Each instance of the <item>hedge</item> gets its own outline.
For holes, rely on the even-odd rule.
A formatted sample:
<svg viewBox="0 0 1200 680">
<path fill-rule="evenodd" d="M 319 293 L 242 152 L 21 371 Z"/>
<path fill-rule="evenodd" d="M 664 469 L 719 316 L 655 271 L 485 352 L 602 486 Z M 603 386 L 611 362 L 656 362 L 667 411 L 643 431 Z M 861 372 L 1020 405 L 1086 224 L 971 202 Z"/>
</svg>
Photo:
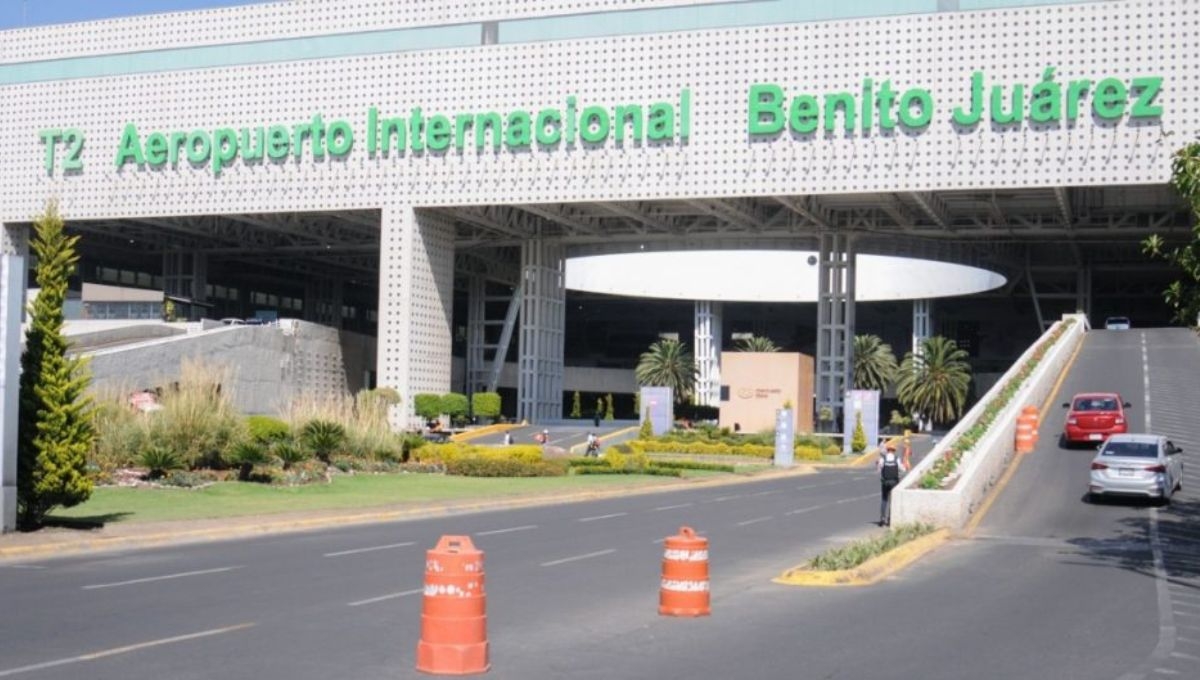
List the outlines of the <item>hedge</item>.
<svg viewBox="0 0 1200 680">
<path fill-rule="evenodd" d="M 540 460 L 533 462 L 512 458 L 487 458 L 476 456 L 463 456 L 446 462 L 446 474 L 470 477 L 541 477 L 566 475 L 568 470 L 567 462 L 560 460 Z"/>
<path fill-rule="evenodd" d="M 732 445 L 721 442 L 714 443 L 694 442 L 666 442 L 655 440 L 633 440 L 626 443 L 634 453 L 669 453 L 699 455 L 717 455 L 744 456 L 765 459 L 771 459 L 774 455 L 774 447 L 765 445 L 751 444 Z M 839 451 L 823 450 L 814 446 L 801 445 L 794 447 L 794 458 L 801 460 L 820 460 L 826 455 L 836 455 Z"/>
<path fill-rule="evenodd" d="M 515 445 L 503 447 L 479 446 L 461 443 L 431 444 L 412 450 L 410 455 L 413 460 L 422 463 L 434 463 L 449 464 L 453 461 L 463 458 L 476 458 L 490 460 L 514 460 L 530 464 L 542 461 L 542 448 L 537 445 Z"/>
</svg>

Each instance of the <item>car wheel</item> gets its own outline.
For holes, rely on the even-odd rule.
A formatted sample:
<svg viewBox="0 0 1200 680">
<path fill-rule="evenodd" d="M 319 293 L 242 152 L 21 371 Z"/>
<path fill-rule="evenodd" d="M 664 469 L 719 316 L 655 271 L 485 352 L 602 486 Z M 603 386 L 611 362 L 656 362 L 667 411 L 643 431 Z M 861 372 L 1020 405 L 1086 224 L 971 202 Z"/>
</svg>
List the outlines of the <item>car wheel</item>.
<svg viewBox="0 0 1200 680">
<path fill-rule="evenodd" d="M 1064 449 L 1070 449 L 1070 443 L 1064 432 L 1063 434 L 1060 434 L 1059 441 L 1059 448 Z"/>
<path fill-rule="evenodd" d="M 1085 497 L 1087 503 L 1095 505 L 1100 503 L 1100 497 L 1096 493 L 1088 492 Z"/>
</svg>

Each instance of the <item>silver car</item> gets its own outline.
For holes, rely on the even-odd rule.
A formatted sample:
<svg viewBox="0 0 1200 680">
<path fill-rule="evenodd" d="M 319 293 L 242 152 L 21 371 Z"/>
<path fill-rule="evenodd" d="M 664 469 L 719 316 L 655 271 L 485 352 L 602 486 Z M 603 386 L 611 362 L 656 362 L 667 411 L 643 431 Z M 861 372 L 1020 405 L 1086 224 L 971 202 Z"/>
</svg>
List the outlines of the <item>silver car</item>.
<svg viewBox="0 0 1200 680">
<path fill-rule="evenodd" d="M 1088 498 L 1093 501 L 1100 497 L 1115 496 L 1128 496 L 1156 498 L 1168 504 L 1172 494 L 1182 486 L 1183 468 L 1180 454 L 1182 450 L 1162 436 L 1146 434 L 1114 434 L 1104 443 L 1091 463 L 1090 480 Z"/>
</svg>

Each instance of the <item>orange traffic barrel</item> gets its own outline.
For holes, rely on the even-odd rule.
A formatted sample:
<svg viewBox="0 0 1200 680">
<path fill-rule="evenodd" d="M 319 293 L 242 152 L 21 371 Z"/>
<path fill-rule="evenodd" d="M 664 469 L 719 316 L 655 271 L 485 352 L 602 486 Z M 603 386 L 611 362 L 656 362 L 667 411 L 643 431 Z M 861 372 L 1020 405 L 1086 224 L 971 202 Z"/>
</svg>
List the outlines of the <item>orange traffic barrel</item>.
<svg viewBox="0 0 1200 680">
<path fill-rule="evenodd" d="M 691 527 L 683 526 L 678 535 L 666 537 L 662 568 L 659 615 L 687 617 L 706 616 L 710 614 L 710 596 L 708 540 L 697 535 Z"/>
<path fill-rule="evenodd" d="M 1021 453 L 1030 453 L 1035 449 L 1037 438 L 1037 424 L 1038 416 L 1036 407 L 1026 405 L 1017 420 L 1016 433 L 1016 452 Z"/>
<path fill-rule="evenodd" d="M 468 536 L 443 536 L 435 548 L 427 551 L 421 633 L 421 639 L 418 645 L 416 669 L 422 672 L 441 675 L 465 675 L 485 672 L 490 668 L 486 624 L 486 595 L 484 587 L 484 553 L 476 548 Z"/>
</svg>

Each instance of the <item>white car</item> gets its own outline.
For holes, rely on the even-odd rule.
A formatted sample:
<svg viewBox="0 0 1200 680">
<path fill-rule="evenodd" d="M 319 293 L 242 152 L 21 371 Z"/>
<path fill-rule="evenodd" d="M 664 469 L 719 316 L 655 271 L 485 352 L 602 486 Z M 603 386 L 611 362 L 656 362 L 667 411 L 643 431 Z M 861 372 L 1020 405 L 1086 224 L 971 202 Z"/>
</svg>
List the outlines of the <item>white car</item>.
<svg viewBox="0 0 1200 680">
<path fill-rule="evenodd" d="M 1169 503 L 1174 492 L 1182 488 L 1183 466 L 1179 454 L 1183 451 L 1163 436 L 1147 434 L 1113 434 L 1100 448 L 1091 464 L 1088 498 L 1093 501 L 1101 497 L 1116 496 L 1127 496 L 1159 499 L 1164 503 Z"/>
<path fill-rule="evenodd" d="M 1131 326 L 1130 321 L 1128 317 L 1108 317 L 1105 322 L 1105 329 L 1110 330 L 1129 330 Z"/>
</svg>

